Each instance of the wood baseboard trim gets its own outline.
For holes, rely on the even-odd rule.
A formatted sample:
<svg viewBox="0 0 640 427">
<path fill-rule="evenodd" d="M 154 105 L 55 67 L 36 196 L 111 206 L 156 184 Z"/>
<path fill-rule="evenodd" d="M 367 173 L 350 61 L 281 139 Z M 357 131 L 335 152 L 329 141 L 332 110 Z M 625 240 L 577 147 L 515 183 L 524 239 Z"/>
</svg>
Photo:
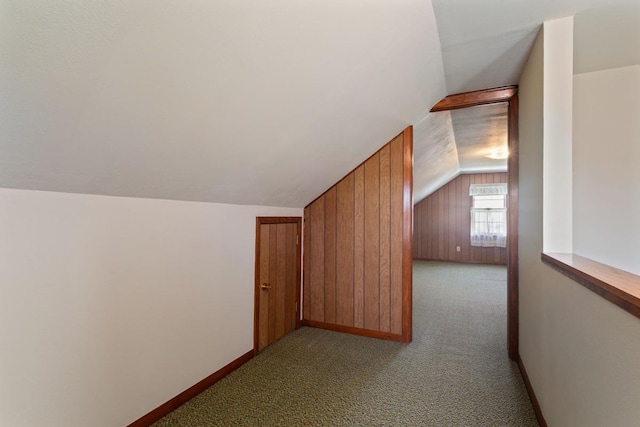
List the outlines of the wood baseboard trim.
<svg viewBox="0 0 640 427">
<path fill-rule="evenodd" d="M 373 338 L 399 342 L 410 342 L 401 334 L 393 334 L 393 333 L 377 331 L 354 327 L 347 326 L 328 323 L 303 319 L 302 322 L 302 326 L 306 326 L 315 328 L 328 330 Z"/>
<path fill-rule="evenodd" d="M 545 421 L 540 405 L 533 388 L 522 360 L 518 353 L 517 363 L 523 379 L 538 422 L 541 427 L 547 427 L 546 419 Z"/>
<path fill-rule="evenodd" d="M 250 350 L 225 366 L 158 407 L 135 421 L 128 425 L 128 427 L 146 427 L 157 421 L 177 408 L 202 392 L 235 370 L 254 357 L 254 351 Z"/>
</svg>

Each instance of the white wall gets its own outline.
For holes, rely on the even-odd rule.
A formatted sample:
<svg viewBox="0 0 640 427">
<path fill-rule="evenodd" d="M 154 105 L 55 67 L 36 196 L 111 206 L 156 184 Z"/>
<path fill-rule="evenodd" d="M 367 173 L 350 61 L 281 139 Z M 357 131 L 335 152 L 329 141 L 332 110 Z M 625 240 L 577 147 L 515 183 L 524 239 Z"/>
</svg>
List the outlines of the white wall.
<svg viewBox="0 0 640 427">
<path fill-rule="evenodd" d="M 574 177 L 573 203 L 574 252 L 599 261 L 640 275 L 640 180 L 640 73 L 640 65 L 575 75 L 574 80 L 574 141 L 573 145 Z"/>
<path fill-rule="evenodd" d="M 544 220 L 543 225 L 543 248 L 545 252 L 572 253 L 572 102 L 573 52 L 573 16 L 544 22 L 545 36 L 543 42 L 544 47 L 543 78 L 543 122 L 543 156 L 544 160 L 543 177 Z"/>
<path fill-rule="evenodd" d="M 302 216 L 302 209 L 244 206 L 0 189 L 0 426 L 115 426 L 128 424 L 253 348 L 253 308 L 255 216 Z"/>
<path fill-rule="evenodd" d="M 543 243 L 543 177 L 545 165 L 543 161 L 544 133 L 544 109 L 547 104 L 544 98 L 544 63 L 547 59 L 545 48 L 554 41 L 549 35 L 546 26 L 539 36 L 519 82 L 520 128 L 519 245 L 520 292 L 519 297 L 520 345 L 519 352 L 539 401 L 546 421 L 550 427 L 565 427 L 636 426 L 640 417 L 640 361 L 640 320 L 543 264 L 540 259 Z"/>
</svg>

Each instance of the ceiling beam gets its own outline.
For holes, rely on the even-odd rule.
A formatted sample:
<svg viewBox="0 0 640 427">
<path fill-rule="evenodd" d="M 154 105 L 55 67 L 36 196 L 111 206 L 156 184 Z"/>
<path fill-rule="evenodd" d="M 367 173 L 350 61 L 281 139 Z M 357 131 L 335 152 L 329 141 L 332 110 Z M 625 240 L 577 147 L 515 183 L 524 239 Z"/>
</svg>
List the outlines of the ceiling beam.
<svg viewBox="0 0 640 427">
<path fill-rule="evenodd" d="M 511 86 L 507 86 L 462 93 L 450 95 L 441 100 L 431 108 L 430 112 L 434 112 L 451 110 L 474 106 L 503 102 L 507 102 L 517 93 L 518 87 L 515 85 Z"/>
</svg>

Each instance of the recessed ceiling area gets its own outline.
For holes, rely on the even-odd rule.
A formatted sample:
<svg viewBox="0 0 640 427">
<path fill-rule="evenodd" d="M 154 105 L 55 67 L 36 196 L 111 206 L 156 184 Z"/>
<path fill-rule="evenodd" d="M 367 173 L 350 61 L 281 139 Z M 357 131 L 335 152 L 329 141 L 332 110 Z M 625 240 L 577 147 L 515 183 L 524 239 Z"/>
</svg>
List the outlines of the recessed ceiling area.
<svg viewBox="0 0 640 427">
<path fill-rule="evenodd" d="M 492 154 L 499 153 L 506 153 L 507 149 L 508 129 L 508 103 L 498 103 L 497 104 L 483 105 L 459 109 L 451 111 L 453 132 L 455 137 L 461 173 L 494 172 L 505 172 L 507 168 L 507 159 L 496 159 L 488 157 Z"/>
<path fill-rule="evenodd" d="M 508 105 L 506 102 L 432 113 L 414 127 L 414 204 L 419 202 L 427 196 L 460 174 L 465 173 L 507 172 L 507 158 L 495 159 L 487 157 L 493 153 L 507 152 L 508 124 Z"/>
</svg>

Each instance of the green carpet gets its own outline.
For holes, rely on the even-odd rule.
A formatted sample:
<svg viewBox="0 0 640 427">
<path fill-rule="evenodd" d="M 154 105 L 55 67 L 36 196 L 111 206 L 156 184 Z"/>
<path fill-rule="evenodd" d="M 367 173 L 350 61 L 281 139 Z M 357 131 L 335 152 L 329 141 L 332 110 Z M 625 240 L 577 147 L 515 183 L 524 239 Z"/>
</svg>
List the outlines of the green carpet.
<svg viewBox="0 0 640 427">
<path fill-rule="evenodd" d="M 451 264 L 416 261 L 414 265 L 414 341 L 408 345 L 310 328 L 301 328 L 275 343 L 230 375 L 158 422 L 154 426 L 538 426 L 516 363 L 508 361 L 506 347 L 506 268 L 497 266 Z"/>
</svg>

